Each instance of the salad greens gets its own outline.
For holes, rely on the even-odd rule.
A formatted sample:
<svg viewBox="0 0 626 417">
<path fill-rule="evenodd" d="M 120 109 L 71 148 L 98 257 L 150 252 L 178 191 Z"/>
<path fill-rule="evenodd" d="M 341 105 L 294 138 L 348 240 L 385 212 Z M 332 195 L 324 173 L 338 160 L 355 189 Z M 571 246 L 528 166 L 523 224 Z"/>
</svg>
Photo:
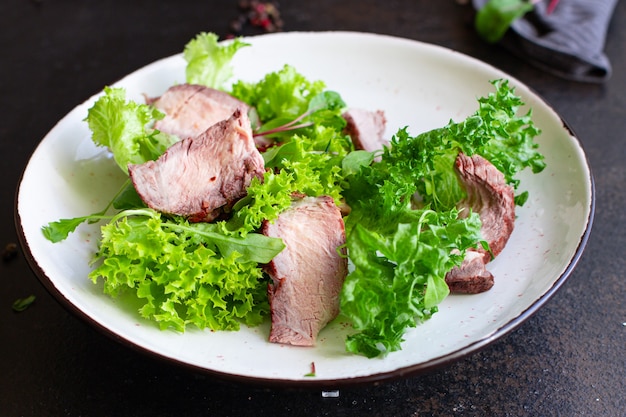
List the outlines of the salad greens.
<svg viewBox="0 0 626 417">
<path fill-rule="evenodd" d="M 405 128 L 399 130 L 382 153 L 380 162 L 370 164 L 371 157 L 363 159 L 364 165 L 347 177 L 348 186 L 344 196 L 352 211 L 346 220 L 348 254 L 356 269 L 347 276 L 342 295 L 341 312 L 351 319 L 358 333 L 347 338 L 347 349 L 374 357 L 399 349 L 405 329 L 414 326 L 437 311 L 437 305 L 449 294 L 444 275 L 453 267 L 460 265 L 465 250 L 482 244 L 480 232 L 481 223 L 477 213 L 472 213 L 466 218 L 460 218 L 456 205 L 465 195 L 452 168 L 459 151 L 469 155 L 479 154 L 490 160 L 504 174 L 506 181 L 516 188 L 519 183 L 514 176 L 521 170 L 529 166 L 534 173 L 543 170 L 545 164 L 532 139 L 540 132 L 532 123 L 530 112 L 523 116 L 516 115 L 522 103 L 505 81 L 493 81 L 496 91 L 480 99 L 477 112 L 458 124 L 450 121 L 447 126 L 411 137 Z M 527 197 L 526 191 L 516 197 L 517 204 L 523 204 Z M 421 201 L 413 199 L 417 192 Z"/>
<path fill-rule="evenodd" d="M 294 128 L 300 129 L 316 125 L 331 127 L 340 132 L 346 124 L 340 112 L 346 106 L 338 93 L 325 90 L 325 84 L 321 81 L 309 81 L 292 66 L 285 65 L 281 70 L 267 74 L 262 80 L 256 83 L 248 83 L 241 81 L 234 84 L 232 90 L 232 95 L 249 104 L 256 110 L 256 116 L 264 123 L 257 129 L 266 137 L 288 140 Z"/>
<path fill-rule="evenodd" d="M 115 160 L 122 170 L 127 172 L 129 163 L 138 164 L 158 158 L 170 146 L 175 142 L 176 138 L 160 132 L 148 129 L 148 125 L 164 117 L 164 114 L 154 107 L 125 100 L 125 90 L 118 88 L 105 87 L 104 91 L 105 95 L 96 102 L 88 111 L 87 121 L 92 134 L 92 139 L 96 144 L 110 149 Z"/>
<path fill-rule="evenodd" d="M 231 61 L 238 50 L 249 45 L 241 40 L 241 38 L 236 38 L 229 43 L 225 44 L 219 44 L 217 34 L 202 32 L 187 43 L 184 49 L 183 56 L 187 63 L 186 70 L 186 81 L 191 84 L 196 84 L 205 85 L 209 87 L 224 90 L 233 73 Z"/>
<path fill-rule="evenodd" d="M 395 213 L 403 213 L 416 191 L 422 200 L 422 205 L 428 205 L 437 210 L 450 210 L 465 195 L 453 170 L 454 160 L 460 151 L 468 155 L 481 154 L 502 172 L 507 182 L 517 188 L 520 183 L 515 177 L 518 172 L 528 167 L 535 173 L 541 172 L 546 165 L 533 139 L 541 132 L 532 124 L 532 110 L 521 116 L 517 115 L 523 103 L 506 81 L 492 81 L 496 91 L 478 99 L 478 110 L 461 122 L 450 121 L 446 126 L 411 137 L 405 128 L 399 130 L 392 138 L 391 145 L 383 150 L 381 162 L 363 167 L 359 175 L 349 177 L 350 189 L 344 195 L 348 204 L 353 208 L 363 206 L 366 210 L 387 217 Z M 516 196 L 517 205 L 522 205 L 527 198 L 527 191 Z"/>
<path fill-rule="evenodd" d="M 332 197 L 338 205 L 341 201 L 344 182 L 341 168 L 342 158 L 347 155 L 351 142 L 338 131 L 318 125 L 309 136 L 296 135 L 287 143 L 271 148 L 264 154 L 267 168 L 272 168 L 265 172 L 263 182 L 253 179 L 249 187 L 247 196 L 235 205 L 232 218 L 224 223 L 225 230 L 237 230 L 241 233 L 247 233 L 259 228 L 264 220 L 274 221 L 282 211 L 291 206 L 293 193 L 302 193 L 313 196 L 327 195 Z"/>
<path fill-rule="evenodd" d="M 347 337 L 346 346 L 348 351 L 374 357 L 401 349 L 402 337 L 408 327 L 414 327 L 420 322 L 431 317 L 437 310 L 437 305 L 450 293 L 444 277 L 452 267 L 462 264 L 464 250 L 477 245 L 481 238 L 480 231 L 481 223 L 477 213 L 461 221 L 456 210 L 440 212 L 427 209 L 413 211 L 401 222 L 393 222 L 395 229 L 381 233 L 370 227 L 359 224 L 354 225 L 347 241 L 347 248 L 355 268 L 346 278 L 341 299 L 341 313 L 351 319 L 356 333 Z M 385 229 L 389 229 L 390 225 L 384 224 Z"/>
<path fill-rule="evenodd" d="M 291 205 L 294 192 L 314 196 L 327 195 L 351 210 L 345 218 L 347 253 L 353 266 L 345 281 L 341 297 L 341 314 L 353 324 L 354 333 L 346 339 L 346 350 L 372 358 L 400 349 L 405 330 L 432 316 L 449 291 L 444 279 L 448 270 L 460 264 L 467 249 L 486 244 L 482 241 L 480 217 L 475 213 L 460 213 L 455 204 L 466 195 L 454 174 L 453 163 L 458 152 L 483 155 L 504 173 L 506 180 L 517 188 L 516 174 L 527 167 L 538 173 L 545 165 L 533 139 L 539 132 L 533 125 L 530 113 L 516 116 L 523 104 L 506 81 L 494 81 L 495 92 L 478 100 L 479 110 L 462 122 L 449 122 L 446 126 L 411 137 L 404 127 L 393 136 L 390 146 L 376 152 L 355 150 L 340 113 L 347 107 L 338 92 L 328 91 L 322 81 L 310 81 L 288 64 L 256 82 L 237 81 L 227 88 L 232 73 L 231 60 L 237 50 L 248 45 L 239 39 L 220 44 L 214 34 L 201 33 L 184 47 L 187 81 L 221 89 L 251 105 L 254 133 L 272 141 L 263 154 L 266 170 L 263 180 L 253 179 L 244 198 L 235 204 L 231 218 L 211 223 L 190 223 L 181 217 L 161 214 L 145 206 L 128 180 L 111 203 L 100 212 L 82 217 L 52 222 L 42 228 L 45 237 L 54 242 L 62 241 L 82 223 L 104 221 L 99 249 L 92 260 L 91 280 L 102 283 L 105 294 L 134 297 L 141 305 L 140 314 L 159 323 L 159 327 L 184 331 L 188 325 L 217 330 L 237 330 L 242 322 L 253 327 L 268 316 L 267 279 L 261 268 L 284 248 L 283 241 L 257 233 L 263 221 L 272 221 Z M 86 116 L 96 144 L 109 148 L 122 171 L 128 165 L 158 158 L 175 138 L 152 129 L 152 123 L 164 116 L 150 106 L 125 100 L 123 89 L 107 88 Z M 522 205 L 527 195 L 521 192 L 515 201 Z"/>
<path fill-rule="evenodd" d="M 259 265 L 268 262 L 285 247 L 281 240 L 251 233 L 244 239 L 225 236 L 218 231 L 216 225 L 205 223 L 188 223 L 180 218 L 164 219 L 162 215 L 150 209 L 124 211 L 102 227 L 102 239 L 96 259 L 98 265 L 88 276 L 95 282 L 104 277 L 104 292 L 113 296 L 119 295 L 121 291 L 134 290 L 138 298 L 146 302 L 140 309 L 141 316 L 157 321 L 162 329 L 170 327 L 183 332 L 187 324 L 215 330 L 237 330 L 241 321 L 248 325 L 259 325 L 269 308 L 262 270 Z"/>
</svg>

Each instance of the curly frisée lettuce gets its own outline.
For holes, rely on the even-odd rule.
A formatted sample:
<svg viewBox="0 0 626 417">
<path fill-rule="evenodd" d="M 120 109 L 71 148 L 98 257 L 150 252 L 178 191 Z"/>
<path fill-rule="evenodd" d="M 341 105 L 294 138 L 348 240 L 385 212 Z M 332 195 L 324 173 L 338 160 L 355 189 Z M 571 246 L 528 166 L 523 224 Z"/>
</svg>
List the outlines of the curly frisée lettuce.
<svg viewBox="0 0 626 417">
<path fill-rule="evenodd" d="M 545 168 L 544 156 L 538 151 L 538 145 L 533 139 L 541 132 L 533 123 L 531 110 L 521 116 L 517 114 L 523 103 L 506 80 L 494 80 L 495 91 L 478 99 L 478 110 L 461 122 L 450 121 L 446 126 L 413 136 L 409 135 L 406 128 L 401 129 L 392 137 L 391 146 L 384 148 L 379 163 L 362 165 L 357 173 L 348 177 L 349 189 L 344 193 L 347 203 L 354 208 L 388 217 L 402 214 L 410 202 L 437 210 L 450 210 L 465 196 L 454 171 L 454 160 L 460 151 L 468 155 L 479 154 L 492 163 L 504 176 L 507 182 L 517 189 L 520 181 L 515 176 L 525 168 L 530 168 L 534 174 L 540 172 Z M 516 203 L 521 206 L 527 200 L 528 192 L 516 194 Z M 413 197 L 418 193 L 419 202 Z"/>
<path fill-rule="evenodd" d="M 149 209 L 123 211 L 101 228 L 102 236 L 98 251 L 93 261 L 96 266 L 88 276 L 95 282 L 102 279 L 104 292 L 112 296 L 117 296 L 124 292 L 133 292 L 143 303 L 139 313 L 144 317 L 158 322 L 162 329 L 170 327 L 182 332 L 188 324 L 215 330 L 238 330 L 241 322 L 249 325 L 258 325 L 269 311 L 266 293 L 267 282 L 259 265 L 268 262 L 285 247 L 281 240 L 257 234 L 249 234 L 244 238 L 227 237 L 220 234 L 215 224 L 199 223 L 190 224 L 182 219 L 164 219 L 161 214 Z"/>
<path fill-rule="evenodd" d="M 399 130 L 380 156 L 380 162 L 371 164 L 373 156 L 362 153 L 345 159 L 349 169 L 344 196 L 351 210 L 346 222 L 348 253 L 356 268 L 346 278 L 341 300 L 341 312 L 353 322 L 356 333 L 349 336 L 345 344 L 349 351 L 372 357 L 398 350 L 405 330 L 430 317 L 437 309 L 437 305 L 448 294 L 444 276 L 453 266 L 459 266 L 467 249 L 482 245 L 480 217 L 472 212 L 466 219 L 460 219 L 455 205 L 466 196 L 453 169 L 455 159 L 460 151 L 469 155 L 480 154 L 493 163 L 504 175 L 507 182 L 517 187 L 516 173 L 527 167 L 538 173 L 545 167 L 543 156 L 537 151 L 538 145 L 532 140 L 540 132 L 531 121 L 530 112 L 520 117 L 515 114 L 523 103 L 506 81 L 494 81 L 495 92 L 479 99 L 479 109 L 466 120 L 411 137 L 405 128 Z M 527 194 L 522 192 L 515 201 L 522 205 Z"/>
</svg>

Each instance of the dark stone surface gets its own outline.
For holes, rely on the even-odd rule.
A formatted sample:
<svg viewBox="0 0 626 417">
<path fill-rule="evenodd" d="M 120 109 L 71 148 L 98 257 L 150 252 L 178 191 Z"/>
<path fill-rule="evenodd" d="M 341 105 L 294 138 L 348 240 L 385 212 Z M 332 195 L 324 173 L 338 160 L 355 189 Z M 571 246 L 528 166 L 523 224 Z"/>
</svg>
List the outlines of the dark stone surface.
<svg viewBox="0 0 626 417">
<path fill-rule="evenodd" d="M 341 388 L 339 398 L 322 398 L 319 390 L 289 390 L 234 384 L 199 375 L 142 355 L 93 330 L 66 310 L 49 295 L 30 270 L 22 253 L 0 266 L 0 416 L 196 416 L 233 415 L 276 416 L 282 415 L 487 416 L 623 416 L 626 412 L 626 304 L 625 300 L 626 194 L 626 94 L 626 3 L 618 4 L 608 36 L 606 51 L 614 67 L 614 76 L 604 85 L 580 84 L 556 78 L 533 68 L 498 47 L 481 43 L 471 28 L 472 9 L 451 0 L 344 0 L 290 1 L 280 2 L 285 30 L 353 30 L 391 34 L 446 46 L 493 64 L 529 85 L 553 105 L 580 137 L 594 172 L 597 190 L 596 219 L 587 250 L 569 280 L 543 308 L 511 333 L 469 357 L 430 373 L 372 385 Z M 238 13 L 237 1 L 96 1 L 4 0 L 0 5 L 0 110 L 1 246 L 18 241 L 13 221 L 14 195 L 23 167 L 39 141 L 67 112 L 107 84 L 152 61 L 181 51 L 181 46 L 201 30 L 225 35 Z M 25 311 L 15 314 L 10 307 L 15 299 L 35 293 L 37 301 Z"/>
</svg>

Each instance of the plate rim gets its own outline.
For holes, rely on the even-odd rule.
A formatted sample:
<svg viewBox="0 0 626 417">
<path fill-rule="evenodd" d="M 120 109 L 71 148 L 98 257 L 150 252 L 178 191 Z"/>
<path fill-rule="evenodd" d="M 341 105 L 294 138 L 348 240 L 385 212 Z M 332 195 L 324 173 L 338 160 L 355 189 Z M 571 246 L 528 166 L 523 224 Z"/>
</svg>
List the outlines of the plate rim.
<svg viewBox="0 0 626 417">
<path fill-rule="evenodd" d="M 554 112 L 578 147 L 589 175 L 589 210 L 584 231 L 580 237 L 576 249 L 563 271 L 547 290 L 524 310 L 503 325 L 473 342 L 458 349 L 422 362 L 405 366 L 392 370 L 349 378 L 317 379 L 313 377 L 309 379 L 274 378 L 235 374 L 196 365 L 171 357 L 142 346 L 104 326 L 75 305 L 57 288 L 52 279 L 48 277 L 35 258 L 28 243 L 21 221 L 19 210 L 19 200 L 23 178 L 29 168 L 32 157 L 49 134 L 78 107 L 84 105 L 102 93 L 98 92 L 72 108 L 48 130 L 33 150 L 18 179 L 14 200 L 14 222 L 19 243 L 29 267 L 50 295 L 67 310 L 101 333 L 115 341 L 140 353 L 167 364 L 179 366 L 197 373 L 214 376 L 225 381 L 270 387 L 297 388 L 334 388 L 375 383 L 427 373 L 449 365 L 480 351 L 514 330 L 531 317 L 554 296 L 570 276 L 584 253 L 592 228 L 595 215 L 596 191 L 594 175 L 582 142 L 571 127 L 542 96 L 525 83 L 494 66 L 464 53 L 439 45 L 412 39 L 377 33 L 353 31 L 292 31 L 273 34 L 268 34 L 244 37 L 244 40 L 264 37 L 298 35 L 340 35 L 359 36 L 405 42 L 454 54 L 505 75 L 516 84 L 526 88 Z M 154 60 L 113 81 L 109 85 L 118 83 L 136 72 L 165 60 L 182 55 L 179 53 Z"/>
</svg>

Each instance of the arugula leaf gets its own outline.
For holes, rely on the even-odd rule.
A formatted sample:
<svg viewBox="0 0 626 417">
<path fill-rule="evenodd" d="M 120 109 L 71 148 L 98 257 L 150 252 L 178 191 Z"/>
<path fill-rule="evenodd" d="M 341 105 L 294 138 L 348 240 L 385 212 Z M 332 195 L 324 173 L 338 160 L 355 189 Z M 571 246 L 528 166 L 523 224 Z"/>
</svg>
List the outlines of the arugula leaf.
<svg viewBox="0 0 626 417">
<path fill-rule="evenodd" d="M 70 233 L 74 232 L 79 225 L 86 222 L 93 222 L 104 219 L 110 218 L 110 216 L 105 216 L 100 212 L 89 215 L 73 218 L 61 219 L 57 221 L 51 222 L 42 227 L 42 233 L 49 241 L 56 243 L 66 239 Z"/>
<path fill-rule="evenodd" d="M 41 228 L 44 237 L 54 243 L 56 243 L 66 239 L 70 233 L 74 232 L 78 226 L 85 222 L 92 223 L 113 218 L 115 216 L 106 214 L 111 206 L 119 210 L 126 210 L 140 208 L 146 208 L 145 204 L 138 195 L 129 178 L 106 207 L 101 211 L 89 215 L 63 219 L 49 223 Z"/>
<path fill-rule="evenodd" d="M 218 42 L 218 36 L 214 33 L 209 33 L 203 32 L 187 43 L 184 49 L 183 56 L 187 62 L 186 71 L 186 81 L 191 84 L 198 84 L 217 89 L 225 90 L 227 81 L 232 77 L 233 71 L 231 60 L 238 50 L 249 45 L 240 38 L 236 38 L 229 42 L 221 43 Z"/>
<path fill-rule="evenodd" d="M 224 235 L 217 224 L 205 223 L 195 223 L 191 224 L 184 222 L 177 223 L 173 222 L 164 222 L 164 227 L 177 232 L 188 232 L 201 237 L 204 244 L 212 248 L 218 252 L 223 256 L 229 256 L 236 252 L 246 261 L 259 263 L 263 264 L 268 263 L 281 251 L 286 247 L 280 238 L 273 238 L 257 233 L 248 233 L 244 236 L 234 236 Z"/>
<path fill-rule="evenodd" d="M 124 172 L 128 172 L 128 164 L 138 164 L 158 158 L 167 148 L 177 140 L 175 137 L 156 131 L 148 131 L 147 125 L 164 117 L 162 113 L 153 107 L 131 101 L 126 101 L 124 88 L 117 88 L 105 87 L 104 93 L 88 111 L 87 122 L 92 132 L 92 139 L 95 144 L 106 147 L 111 151 L 116 162 Z"/>
</svg>

